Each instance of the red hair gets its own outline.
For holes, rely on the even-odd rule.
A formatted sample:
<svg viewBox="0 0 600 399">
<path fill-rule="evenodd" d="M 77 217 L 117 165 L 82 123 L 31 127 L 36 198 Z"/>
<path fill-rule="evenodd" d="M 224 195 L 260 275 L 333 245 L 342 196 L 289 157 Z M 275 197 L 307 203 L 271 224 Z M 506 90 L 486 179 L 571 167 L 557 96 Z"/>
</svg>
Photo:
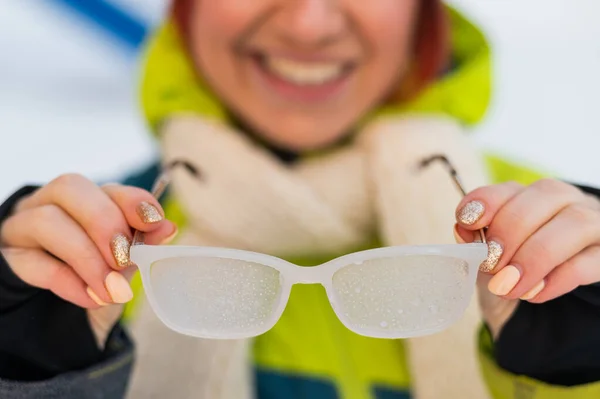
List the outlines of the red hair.
<svg viewBox="0 0 600 399">
<path fill-rule="evenodd" d="M 423 89 L 437 78 L 447 65 L 449 57 L 450 43 L 449 24 L 447 12 L 441 0 L 417 0 L 421 2 L 415 33 L 415 41 L 411 65 L 404 77 L 400 88 L 394 92 L 390 101 L 406 101 L 414 97 Z M 176 24 L 182 35 L 184 41 L 189 47 L 190 37 L 190 21 L 191 7 L 194 0 L 173 0 L 172 15 Z"/>
<path fill-rule="evenodd" d="M 176 25 L 179 30 L 180 31 L 184 41 L 189 45 L 190 29 L 190 20 L 189 15 L 191 14 L 191 10 L 192 4 L 194 0 L 173 0 L 171 12 Z"/>
<path fill-rule="evenodd" d="M 450 53 L 450 27 L 448 14 L 441 0 L 421 0 L 421 6 L 415 31 L 413 57 L 411 65 L 402 82 L 401 88 L 397 90 L 392 99 L 403 101 L 409 100 L 415 96 L 430 83 L 436 80 L 440 73 L 447 67 Z"/>
</svg>

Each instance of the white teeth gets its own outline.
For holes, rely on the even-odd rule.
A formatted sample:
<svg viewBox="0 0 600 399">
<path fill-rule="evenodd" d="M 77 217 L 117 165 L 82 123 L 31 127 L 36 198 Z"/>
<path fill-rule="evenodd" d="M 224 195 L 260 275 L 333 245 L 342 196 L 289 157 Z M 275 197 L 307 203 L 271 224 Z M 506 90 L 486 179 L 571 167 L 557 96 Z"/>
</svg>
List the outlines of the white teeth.
<svg viewBox="0 0 600 399">
<path fill-rule="evenodd" d="M 289 59 L 277 57 L 271 57 L 267 56 L 265 59 L 265 64 L 269 70 L 281 78 L 300 85 L 319 85 L 333 80 L 339 77 L 343 70 L 343 64 L 338 62 L 320 63 L 307 63 L 295 61 Z"/>
</svg>

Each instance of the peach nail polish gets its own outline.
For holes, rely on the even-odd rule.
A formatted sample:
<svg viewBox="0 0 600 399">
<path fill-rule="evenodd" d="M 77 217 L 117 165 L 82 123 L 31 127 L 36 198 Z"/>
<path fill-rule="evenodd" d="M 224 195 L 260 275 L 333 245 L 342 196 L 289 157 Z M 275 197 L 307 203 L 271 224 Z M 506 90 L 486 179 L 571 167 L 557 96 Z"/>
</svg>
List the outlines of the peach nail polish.
<svg viewBox="0 0 600 399">
<path fill-rule="evenodd" d="M 130 267 L 131 263 L 129 255 L 130 255 L 130 242 L 128 238 L 124 235 L 119 233 L 115 235 L 111 241 L 110 246 L 115 260 L 118 267 L 125 268 Z"/>
<path fill-rule="evenodd" d="M 502 269 L 489 281 L 488 286 L 489 291 L 494 294 L 498 296 L 503 296 L 509 294 L 519 281 L 521 276 L 519 269 L 512 265 L 508 265 Z"/>
<path fill-rule="evenodd" d="M 528 300 L 532 299 L 540 293 L 545 287 L 545 281 L 543 280 L 537 284 L 530 290 L 522 296 L 519 298 L 523 300 Z"/>
<path fill-rule="evenodd" d="M 111 271 L 107 276 L 105 280 L 105 284 L 106 288 L 112 299 L 116 303 L 125 303 L 129 301 L 133 298 L 133 293 L 128 282 L 123 275 L 115 271 Z"/>
<path fill-rule="evenodd" d="M 162 221 L 163 217 L 155 206 L 149 203 L 144 201 L 137 206 L 136 211 L 138 215 L 144 223 L 149 224 L 156 223 Z"/>
<path fill-rule="evenodd" d="M 88 286 L 86 290 L 87 293 L 90 298 L 97 304 L 101 306 L 108 306 L 109 304 L 103 301 L 91 288 L 91 287 Z"/>
<path fill-rule="evenodd" d="M 461 208 L 457 213 L 457 218 L 462 224 L 467 225 L 472 225 L 476 223 L 483 215 L 485 211 L 485 208 L 483 203 L 479 201 L 470 201 Z"/>
</svg>

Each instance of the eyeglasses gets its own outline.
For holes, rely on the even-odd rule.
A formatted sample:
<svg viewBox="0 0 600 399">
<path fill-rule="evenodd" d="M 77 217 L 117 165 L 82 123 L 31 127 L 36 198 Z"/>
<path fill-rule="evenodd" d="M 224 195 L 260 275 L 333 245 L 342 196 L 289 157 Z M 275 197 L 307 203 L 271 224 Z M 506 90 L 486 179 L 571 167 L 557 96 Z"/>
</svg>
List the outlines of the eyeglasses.
<svg viewBox="0 0 600 399">
<path fill-rule="evenodd" d="M 441 245 L 393 246 L 362 251 L 342 256 L 317 266 L 303 267 L 273 256 L 249 251 L 226 248 L 186 246 L 156 246 L 144 244 L 144 234 L 136 230 L 130 253 L 131 259 L 139 268 L 147 298 L 154 312 L 167 327 L 182 334 L 209 339 L 235 339 L 252 337 L 265 333 L 275 325 L 285 310 L 293 284 L 321 284 L 325 289 L 331 305 L 339 320 L 350 330 L 364 336 L 393 339 L 421 336 L 440 332 L 455 323 L 464 313 L 473 294 L 479 265 L 486 257 L 488 252 L 484 231 L 480 229 L 481 243 Z M 155 184 L 152 193 L 157 199 L 162 195 L 170 181 L 169 173 L 173 168 L 181 167 L 200 180 L 203 175 L 187 161 L 175 161 L 168 165 Z M 415 174 L 437 160 L 446 165 L 459 191 L 465 196 L 465 191 L 453 166 L 444 155 L 435 155 L 420 162 L 415 168 Z"/>
</svg>

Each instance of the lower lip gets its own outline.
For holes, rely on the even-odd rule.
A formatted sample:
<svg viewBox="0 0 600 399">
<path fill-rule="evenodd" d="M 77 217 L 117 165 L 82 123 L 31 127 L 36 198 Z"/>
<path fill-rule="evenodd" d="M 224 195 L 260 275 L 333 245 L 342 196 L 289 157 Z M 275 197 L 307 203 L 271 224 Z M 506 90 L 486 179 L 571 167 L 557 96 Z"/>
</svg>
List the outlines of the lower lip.
<svg viewBox="0 0 600 399">
<path fill-rule="evenodd" d="M 343 92 L 348 83 L 352 71 L 346 71 L 339 77 L 331 81 L 316 85 L 299 85 L 284 79 L 269 71 L 257 58 L 252 59 L 253 68 L 257 73 L 262 84 L 266 86 L 269 91 L 275 93 L 279 96 L 289 101 L 305 103 L 322 103 L 334 100 L 340 96 Z"/>
</svg>

